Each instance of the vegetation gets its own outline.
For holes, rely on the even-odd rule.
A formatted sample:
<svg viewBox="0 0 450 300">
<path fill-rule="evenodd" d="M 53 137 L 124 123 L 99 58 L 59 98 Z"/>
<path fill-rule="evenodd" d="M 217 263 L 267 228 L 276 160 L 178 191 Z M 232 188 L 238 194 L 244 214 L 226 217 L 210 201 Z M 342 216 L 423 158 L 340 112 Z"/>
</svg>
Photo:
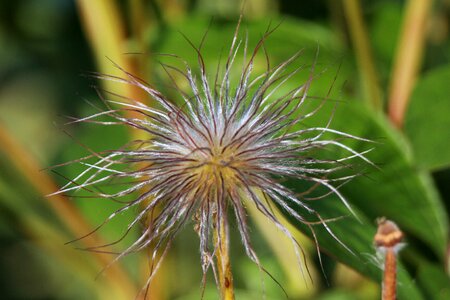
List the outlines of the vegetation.
<svg viewBox="0 0 450 300">
<path fill-rule="evenodd" d="M 285 291 L 290 299 L 379 299 L 383 265 L 373 243 L 377 228 L 376 219 L 384 217 L 395 222 L 404 234 L 405 244 L 398 257 L 398 299 L 450 299 L 449 234 L 450 180 L 450 107 L 448 82 L 450 77 L 449 2 L 421 0 L 399 1 L 323 1 L 247 0 L 243 9 L 242 37 L 248 31 L 249 49 L 254 48 L 268 28 L 278 27 L 265 42 L 263 51 L 255 60 L 254 71 L 265 72 L 266 52 L 272 66 L 281 63 L 301 49 L 302 53 L 292 70 L 303 64 L 307 70 L 315 68 L 307 110 L 323 102 L 323 107 L 301 127 L 325 127 L 331 118 L 330 128 L 369 140 L 343 139 L 342 143 L 368 158 L 373 164 L 355 160 L 350 173 L 360 175 L 338 187 L 354 212 L 354 216 L 335 193 L 308 203 L 327 223 L 333 234 L 324 226 L 314 225 L 317 244 L 310 228 L 279 207 L 276 214 L 295 236 L 305 253 L 308 270 L 299 268 L 291 242 L 251 206 L 247 206 L 253 247 L 268 274 L 262 272 L 245 253 L 236 223 L 230 222 L 230 254 L 236 299 L 285 299 Z M 119 148 L 128 141 L 147 137 L 121 126 L 101 126 L 83 123 L 65 125 L 72 117 L 81 118 L 97 113 L 104 97 L 119 99 L 114 94 L 141 101 L 151 107 L 156 103 L 148 94 L 135 87 L 97 78 L 96 72 L 114 76 L 124 75 L 117 65 L 172 97 L 171 80 L 162 65 L 178 63 L 170 54 L 184 58 L 192 66 L 198 65 L 196 49 L 207 32 L 201 51 L 209 73 L 214 75 L 218 61 L 226 57 L 241 11 L 241 1 L 181 1 L 80 1 L 35 0 L 0 3 L 0 229 L 0 290 L 4 299 L 135 299 L 148 277 L 150 249 L 135 253 L 111 264 L 115 255 L 87 249 L 119 239 L 139 210 L 129 210 L 91 234 L 93 230 L 122 205 L 109 199 L 88 197 L 90 192 L 82 191 L 72 198 L 70 192 L 48 197 L 87 167 L 79 164 L 61 165 L 58 169 L 47 168 L 100 151 Z M 202 292 L 202 273 L 197 234 L 189 224 L 178 233 L 149 290 L 149 299 L 200 299 Z M 119 252 L 141 235 L 141 228 L 135 228 L 107 251 Z M 309 72 L 300 72 L 276 92 L 282 95 L 308 80 Z M 207 272 L 204 300 L 219 298 L 212 272 Z M 290 179 L 281 182 L 299 195 L 312 187 L 308 182 Z M 348 156 L 345 148 L 336 147 L 322 154 L 324 159 Z M 121 189 L 118 185 L 101 187 L 111 194 Z M 320 196 L 325 191 L 317 188 L 310 197 Z M 239 52 L 238 62 L 244 60 Z"/>
</svg>

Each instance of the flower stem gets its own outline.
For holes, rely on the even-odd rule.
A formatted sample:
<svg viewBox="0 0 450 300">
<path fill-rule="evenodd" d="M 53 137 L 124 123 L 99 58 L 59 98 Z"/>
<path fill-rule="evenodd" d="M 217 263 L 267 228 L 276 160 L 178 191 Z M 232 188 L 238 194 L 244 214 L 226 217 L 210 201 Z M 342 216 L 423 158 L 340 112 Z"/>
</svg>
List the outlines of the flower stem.
<svg viewBox="0 0 450 300">
<path fill-rule="evenodd" d="M 374 238 L 374 243 L 379 251 L 384 254 L 384 267 L 382 291 L 382 300 L 396 300 L 397 272 L 397 259 L 396 255 L 402 245 L 401 243 L 403 239 L 403 233 L 394 222 L 382 218 L 378 220 L 378 227 L 377 232 Z"/>
<path fill-rule="evenodd" d="M 397 264 L 396 259 L 396 255 L 394 249 L 388 248 L 386 250 L 384 266 L 383 284 L 382 299 L 385 300 L 396 300 L 396 266 Z"/>
<path fill-rule="evenodd" d="M 130 52 L 129 45 L 129 37 L 126 36 L 126 25 L 120 9 L 116 1 L 107 1 L 103 0 L 99 1 L 77 0 L 77 6 L 82 26 L 90 44 L 97 63 L 98 71 L 102 74 L 121 77 L 125 74 L 117 66 L 139 78 L 142 77 L 139 66 L 143 65 L 138 60 L 143 58 L 148 59 L 148 55 L 125 55 L 125 53 Z M 103 83 L 105 89 L 110 92 L 120 95 L 129 99 L 140 99 L 141 102 L 149 104 L 150 100 L 146 92 L 136 86 L 128 84 L 119 84 L 111 80 L 105 80 Z M 126 112 L 131 117 L 136 116 L 136 112 Z M 149 82 L 149 75 L 142 80 Z M 143 52 L 146 49 L 136 49 Z M 139 37 L 134 38 L 139 42 Z"/>
<path fill-rule="evenodd" d="M 388 113 L 391 121 L 398 129 L 403 126 L 405 114 L 407 110 L 408 104 L 417 74 L 420 68 L 421 58 L 424 50 L 426 31 L 426 23 L 432 3 L 430 0 L 410 0 L 407 4 L 397 51 L 393 69 L 391 73 L 390 85 L 388 101 Z"/>
<path fill-rule="evenodd" d="M 355 52 L 357 62 L 366 98 L 371 106 L 376 110 L 380 111 L 383 105 L 382 100 L 382 96 L 377 73 L 371 49 L 369 38 L 366 29 L 362 14 L 361 3 L 357 0 L 344 0 L 343 4 L 351 38 Z"/>
<path fill-rule="evenodd" d="M 227 223 L 226 216 L 221 215 L 216 217 L 219 219 L 216 223 L 216 226 L 214 230 L 215 242 L 217 250 L 216 251 L 217 267 L 219 279 L 221 298 L 223 300 L 233 300 L 235 299 L 234 295 L 233 280 L 231 269 L 231 265 L 229 257 L 229 236 L 228 227 Z"/>
</svg>

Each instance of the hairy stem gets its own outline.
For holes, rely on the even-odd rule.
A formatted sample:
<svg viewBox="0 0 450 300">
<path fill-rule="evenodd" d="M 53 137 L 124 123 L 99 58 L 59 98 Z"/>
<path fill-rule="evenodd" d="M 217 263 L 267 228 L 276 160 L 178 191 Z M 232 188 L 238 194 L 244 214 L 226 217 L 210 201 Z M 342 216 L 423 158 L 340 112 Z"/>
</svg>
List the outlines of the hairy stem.
<svg viewBox="0 0 450 300">
<path fill-rule="evenodd" d="M 226 216 L 222 215 L 216 217 L 218 218 L 214 231 L 216 251 L 217 268 L 219 279 L 219 287 L 221 295 L 221 300 L 233 300 L 235 299 L 234 295 L 233 280 L 231 269 L 231 265 L 229 257 L 229 237 L 228 226 Z"/>
</svg>

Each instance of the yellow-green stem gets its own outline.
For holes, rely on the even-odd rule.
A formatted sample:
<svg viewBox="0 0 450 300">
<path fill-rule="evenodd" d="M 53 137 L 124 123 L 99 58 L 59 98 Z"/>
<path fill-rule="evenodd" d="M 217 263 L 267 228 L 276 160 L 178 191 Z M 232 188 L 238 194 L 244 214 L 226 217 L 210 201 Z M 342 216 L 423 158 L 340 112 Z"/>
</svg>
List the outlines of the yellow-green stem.
<svg viewBox="0 0 450 300">
<path fill-rule="evenodd" d="M 388 103 L 388 112 L 391 122 L 398 128 L 402 127 L 410 96 L 415 83 L 416 76 L 419 70 L 423 50 L 425 42 L 426 22 L 432 0 L 409 0 L 407 4 L 395 60 L 391 76 Z"/>
<path fill-rule="evenodd" d="M 113 64 L 117 64 L 121 68 L 135 76 L 142 77 L 137 66 L 136 55 L 126 55 L 130 50 L 128 46 L 129 42 L 125 32 L 125 26 L 123 18 L 117 5 L 116 1 L 97 0 L 99 1 L 78 0 L 77 4 L 82 25 L 96 59 L 99 72 L 105 74 L 114 76 L 123 77 L 124 73 Z M 130 84 L 119 84 L 113 81 L 105 80 L 103 84 L 106 90 L 112 92 L 130 99 L 138 100 L 148 105 L 148 96 L 142 89 Z M 135 116 L 136 112 L 126 112 L 131 117 Z M 149 78 L 141 78 L 147 82 Z"/>
<path fill-rule="evenodd" d="M 214 230 L 216 249 L 217 270 L 219 279 L 221 298 L 223 300 L 233 300 L 235 299 L 234 295 L 233 280 L 230 261 L 229 256 L 229 235 L 226 217 L 222 216 L 218 216 L 218 221 Z"/>
<path fill-rule="evenodd" d="M 131 74 L 149 82 L 149 76 L 144 67 L 149 58 L 147 54 L 141 55 L 127 55 L 128 52 L 146 52 L 145 44 L 143 39 L 144 35 L 145 26 L 150 20 L 144 18 L 144 10 L 142 1 L 138 0 L 132 0 L 130 4 L 132 36 L 126 36 L 125 31 L 125 21 L 116 1 L 104 0 L 93 1 L 83 0 L 77 0 L 77 4 L 81 21 L 95 57 L 99 71 L 104 74 L 123 77 L 124 73 L 113 65 L 116 64 Z M 131 84 L 118 84 L 112 81 L 106 81 L 102 82 L 108 91 L 113 92 L 126 98 L 140 101 L 148 105 L 150 103 L 150 99 L 147 93 L 141 89 Z M 164 267 L 162 267 L 154 279 L 148 294 L 148 298 L 161 300 L 167 298 L 164 287 Z M 131 130 L 131 135 L 133 139 L 150 139 L 151 137 L 147 135 L 143 136 L 141 131 Z M 125 114 L 130 118 L 136 117 L 137 113 L 133 111 L 126 111 Z M 130 41 L 134 41 L 134 48 L 130 49 L 130 44 L 133 45 Z M 147 76 L 141 76 L 145 73 Z"/>
<path fill-rule="evenodd" d="M 343 0 L 343 4 L 351 38 L 353 45 L 359 70 L 366 99 L 367 99 L 374 109 L 378 110 L 382 110 L 382 96 L 373 57 L 371 52 L 371 48 L 368 36 L 362 15 L 361 5 L 359 0 Z"/>
</svg>

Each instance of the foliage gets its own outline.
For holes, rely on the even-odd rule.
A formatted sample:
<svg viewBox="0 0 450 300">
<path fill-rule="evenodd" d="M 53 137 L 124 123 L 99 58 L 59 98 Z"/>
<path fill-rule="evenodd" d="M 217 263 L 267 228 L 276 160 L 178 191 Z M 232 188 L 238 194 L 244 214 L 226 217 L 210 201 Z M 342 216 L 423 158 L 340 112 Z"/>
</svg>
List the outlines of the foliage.
<svg viewBox="0 0 450 300">
<path fill-rule="evenodd" d="M 202 52 L 210 73 L 214 73 L 220 53 L 225 53 L 233 33 L 239 12 L 221 3 L 202 5 L 203 1 L 143 1 L 113 2 L 110 7 L 88 6 L 95 13 L 96 23 L 90 23 L 84 1 L 38 1 L 46 10 L 38 12 L 36 1 L 0 4 L 3 17 L 0 26 L 0 72 L 0 287 L 4 299 L 133 299 L 141 286 L 148 268 L 146 253 L 139 253 L 115 264 L 96 280 L 96 276 L 114 256 L 76 250 L 119 238 L 135 212 L 122 216 L 86 240 L 63 245 L 87 233 L 119 206 L 115 203 L 94 199 L 49 198 L 45 196 L 79 172 L 76 165 L 65 166 L 59 175 L 40 169 L 86 155 L 85 144 L 95 151 L 122 145 L 132 132 L 89 125 L 63 127 L 67 135 L 53 125 L 59 114 L 85 116 L 101 105 L 95 90 L 87 88 L 92 82 L 79 74 L 88 71 L 117 74 L 107 57 L 164 90 L 169 80 L 159 62 L 173 62 L 160 53 L 174 53 L 195 64 L 197 55 L 180 31 L 197 46 L 208 31 Z M 412 73 L 416 77 L 402 127 L 395 126 L 386 111 L 391 104 L 390 89 L 405 86 L 391 86 L 397 53 L 405 49 L 396 48 L 402 32 L 402 20 L 408 4 L 383 0 L 364 3 L 361 15 L 368 29 L 363 32 L 373 53 L 361 53 L 346 21 L 354 17 L 337 1 L 327 5 L 320 2 L 313 7 L 301 2 L 294 8 L 286 1 L 249 1 L 245 14 L 245 25 L 251 46 L 257 42 L 269 24 L 281 24 L 264 45 L 273 65 L 303 48 L 301 62 L 310 67 L 315 61 L 318 75 L 310 91 L 318 100 L 328 98 L 319 114 L 306 125 L 326 126 L 332 114 L 332 128 L 369 139 L 374 143 L 348 140 L 346 144 L 358 151 L 371 150 L 366 155 L 375 165 L 357 165 L 354 170 L 362 175 L 339 188 L 355 212 L 356 219 L 334 195 L 310 204 L 325 218 L 339 218 L 328 225 L 347 250 L 321 226 L 314 226 L 321 251 L 322 266 L 319 261 L 310 229 L 286 216 L 292 227 L 299 230 L 298 238 L 305 250 L 313 284 L 307 275 L 302 278 L 295 263 L 286 262 L 292 251 L 276 249 L 276 245 L 289 245 L 278 235 L 264 235 L 272 229 L 255 219 L 253 241 L 264 265 L 293 299 L 378 299 L 381 266 L 372 242 L 376 230 L 375 219 L 384 216 L 396 222 L 406 235 L 406 245 L 400 253 L 399 299 L 447 299 L 450 294 L 448 238 L 450 190 L 436 183 L 449 178 L 450 155 L 449 112 L 450 44 L 447 33 L 442 31 L 442 23 L 448 22 L 448 8 L 438 0 L 430 11 L 431 29 L 424 44 L 413 45 L 424 52 L 422 66 Z M 180 234 L 151 291 L 156 299 L 200 299 L 201 272 L 196 235 L 188 225 Z M 268 299 L 281 299 L 285 296 L 278 284 L 249 261 L 232 232 L 232 257 L 237 299 L 255 299 L 265 293 Z M 104 88 L 151 103 L 151 99 L 138 92 L 116 85 Z M 212 276 L 207 281 L 205 299 L 218 298 Z M 380 91 L 383 99 L 382 108 L 372 104 L 371 86 Z M 309 187 L 305 183 L 288 181 L 286 185 L 300 193 Z M 370 59 L 375 72 L 368 76 L 360 60 Z M 262 58 L 254 68 L 266 68 Z M 300 73 L 294 78 L 300 82 L 306 78 Z M 134 239 L 138 233 L 132 231 L 126 239 Z M 107 35 L 108 24 L 117 30 Z M 272 13 L 274 2 L 278 4 L 278 13 Z"/>
</svg>

